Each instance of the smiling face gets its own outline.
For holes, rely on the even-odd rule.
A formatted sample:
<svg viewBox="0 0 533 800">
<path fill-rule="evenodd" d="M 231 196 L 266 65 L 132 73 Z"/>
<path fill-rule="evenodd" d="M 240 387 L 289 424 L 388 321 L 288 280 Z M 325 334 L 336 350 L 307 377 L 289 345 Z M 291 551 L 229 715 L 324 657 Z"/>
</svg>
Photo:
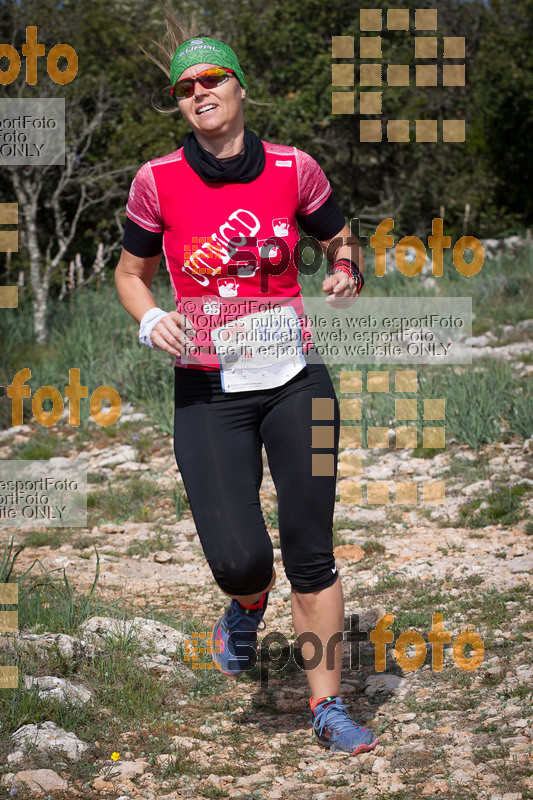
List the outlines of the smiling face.
<svg viewBox="0 0 533 800">
<path fill-rule="evenodd" d="M 244 129 L 242 102 L 245 93 L 237 78 L 229 73 L 228 80 L 219 86 L 212 89 L 205 89 L 199 81 L 195 82 L 193 96 L 189 98 L 184 98 L 178 101 L 179 108 L 188 123 L 196 134 L 199 143 L 203 146 L 211 140 L 215 139 L 236 138 Z M 212 68 L 217 65 L 202 63 L 189 68 L 181 74 L 179 80 L 195 77 L 205 70 Z"/>
</svg>

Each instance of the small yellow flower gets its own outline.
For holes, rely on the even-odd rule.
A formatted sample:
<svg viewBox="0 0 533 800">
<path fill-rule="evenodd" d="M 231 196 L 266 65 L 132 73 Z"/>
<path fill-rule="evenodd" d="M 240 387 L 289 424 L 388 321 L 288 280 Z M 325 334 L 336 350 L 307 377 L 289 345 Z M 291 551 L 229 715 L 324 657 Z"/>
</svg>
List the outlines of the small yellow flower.
<svg viewBox="0 0 533 800">
<path fill-rule="evenodd" d="M 114 761 L 116 761 L 120 759 L 120 754 L 117 752 L 113 752 L 111 755 L 111 759 Z"/>
</svg>

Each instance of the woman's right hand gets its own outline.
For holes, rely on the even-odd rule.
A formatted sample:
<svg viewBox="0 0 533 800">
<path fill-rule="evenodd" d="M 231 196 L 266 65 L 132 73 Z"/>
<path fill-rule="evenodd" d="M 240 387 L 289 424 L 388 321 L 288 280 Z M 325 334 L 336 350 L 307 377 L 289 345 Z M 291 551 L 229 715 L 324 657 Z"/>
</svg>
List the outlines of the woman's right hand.
<svg viewBox="0 0 533 800">
<path fill-rule="evenodd" d="M 153 344 L 161 349 L 175 356 L 180 356 L 186 352 L 186 345 L 194 338 L 195 332 L 191 325 L 190 321 L 182 314 L 176 310 L 170 312 L 159 321 L 152 330 L 150 336 Z"/>
</svg>

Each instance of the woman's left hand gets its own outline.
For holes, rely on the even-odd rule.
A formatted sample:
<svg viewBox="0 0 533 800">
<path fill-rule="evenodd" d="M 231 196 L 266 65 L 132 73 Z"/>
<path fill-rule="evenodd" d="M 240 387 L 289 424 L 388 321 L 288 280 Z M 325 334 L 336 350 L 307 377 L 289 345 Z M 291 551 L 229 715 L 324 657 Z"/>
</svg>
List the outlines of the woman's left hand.
<svg viewBox="0 0 533 800">
<path fill-rule="evenodd" d="M 357 284 L 353 277 L 349 276 L 344 271 L 339 271 L 325 278 L 322 285 L 322 290 L 327 293 L 325 300 L 331 306 L 337 308 L 348 308 L 355 303 L 358 295 L 357 288 Z"/>
</svg>

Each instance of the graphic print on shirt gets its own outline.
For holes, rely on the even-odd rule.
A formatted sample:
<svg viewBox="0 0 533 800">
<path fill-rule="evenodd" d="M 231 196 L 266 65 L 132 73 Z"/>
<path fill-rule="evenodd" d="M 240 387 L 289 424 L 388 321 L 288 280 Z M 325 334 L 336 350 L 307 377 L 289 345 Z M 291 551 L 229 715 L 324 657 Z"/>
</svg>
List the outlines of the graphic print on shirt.
<svg viewBox="0 0 533 800">
<path fill-rule="evenodd" d="M 235 297 L 238 293 L 238 289 L 239 285 L 234 278 L 225 278 L 223 279 L 218 279 L 217 282 L 219 288 L 219 292 L 221 297 Z"/>
<path fill-rule="evenodd" d="M 281 250 L 279 245 L 276 241 L 272 241 L 277 237 L 271 237 L 270 239 L 258 241 L 258 246 L 261 259 L 268 259 L 271 263 L 276 264 L 281 256 Z"/>
<path fill-rule="evenodd" d="M 220 314 L 221 305 L 220 304 L 220 298 L 214 295 L 210 296 L 202 296 L 202 310 L 204 314 L 209 315 L 216 315 Z"/>
<path fill-rule="evenodd" d="M 273 219 L 272 223 L 274 235 L 277 237 L 284 237 L 288 236 L 289 230 L 289 220 L 286 218 Z"/>
<path fill-rule="evenodd" d="M 246 278 L 247 277 L 253 277 L 260 266 L 258 259 L 251 259 L 245 262 L 240 262 L 237 267 L 237 276 Z"/>
<path fill-rule="evenodd" d="M 192 246 L 184 245 L 184 262 L 182 270 L 203 286 L 207 286 L 209 282 L 209 276 L 219 275 L 222 271 L 222 266 L 226 266 L 236 254 L 247 238 L 255 236 L 260 228 L 260 222 L 253 212 L 240 208 L 230 214 L 225 222 L 209 237 L 192 237 Z M 249 277 L 243 273 L 242 277 Z M 254 270 L 250 275 L 256 274 Z"/>
</svg>

